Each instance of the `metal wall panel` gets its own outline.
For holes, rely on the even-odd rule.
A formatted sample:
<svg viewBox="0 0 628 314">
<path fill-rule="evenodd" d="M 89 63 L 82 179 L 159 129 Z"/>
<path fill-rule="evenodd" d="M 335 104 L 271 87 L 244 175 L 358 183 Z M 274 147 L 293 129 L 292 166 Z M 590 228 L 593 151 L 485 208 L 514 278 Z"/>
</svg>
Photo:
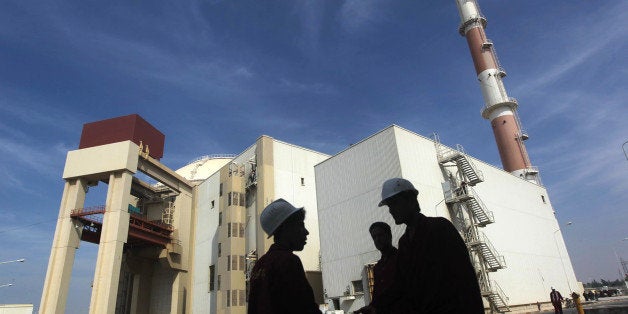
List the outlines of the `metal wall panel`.
<svg viewBox="0 0 628 314">
<path fill-rule="evenodd" d="M 316 166 L 317 194 L 318 200 L 324 287 L 329 298 L 342 297 L 350 281 L 360 279 L 362 264 L 379 259 L 368 233 L 368 227 L 373 221 L 380 220 L 392 223 L 386 208 L 377 208 L 381 184 L 387 178 L 401 176 L 410 180 L 420 192 L 419 199 L 424 215 L 450 217 L 443 200 L 444 192 L 441 184 L 446 180 L 438 164 L 434 143 L 429 139 L 398 127 L 389 127 Z M 497 281 L 513 305 L 547 301 L 548 289 L 553 286 L 566 293 L 578 289 L 578 284 L 545 188 L 521 179 L 489 164 L 470 158 L 484 175 L 485 180 L 474 188 L 489 210 L 494 214 L 495 222 L 481 229 L 489 239 L 499 254 L 506 258 L 507 268 L 490 274 L 491 279 Z M 342 310 L 356 310 L 363 301 L 358 299 L 342 303 Z M 393 225 L 393 244 L 397 242 L 404 228 Z M 541 195 L 546 199 L 544 204 Z"/>
<path fill-rule="evenodd" d="M 319 241 L 319 228 L 316 198 L 316 188 L 314 174 L 314 166 L 330 156 L 316 152 L 275 140 L 273 143 L 274 159 L 275 181 L 275 199 L 283 198 L 297 207 L 305 207 L 306 212 L 305 225 L 309 232 L 308 241 L 303 251 L 294 253 L 301 258 L 305 271 L 316 271 L 320 270 L 319 263 L 320 239 Z"/>
<path fill-rule="evenodd" d="M 319 205 L 319 214 L 324 288 L 329 298 L 343 296 L 351 281 L 362 279 L 362 272 L 365 264 L 379 260 L 379 254 L 374 247 L 368 231 L 370 224 L 376 221 L 385 221 L 392 226 L 394 242 L 398 240 L 404 229 L 395 226 L 386 207 L 379 208 L 381 184 L 388 178 L 400 176 L 401 171 L 394 133 L 394 128 L 390 127 L 372 136 L 316 166 L 317 197 Z M 363 304 L 363 300 L 358 299 L 344 302 L 343 310 L 354 310 Z"/>
<path fill-rule="evenodd" d="M 219 173 L 215 173 L 197 187 L 197 193 L 195 231 L 193 244 L 194 246 L 194 254 L 192 274 L 192 292 L 193 296 L 192 313 L 207 313 L 209 309 L 216 311 L 216 291 L 209 292 L 209 266 L 217 264 L 218 259 L 217 255 L 218 237 L 217 233 L 219 210 L 220 206 L 219 201 L 219 184 L 220 177 Z M 214 281 L 216 284 L 217 269 L 214 275 Z M 212 201 L 215 203 L 212 208 Z"/>
</svg>

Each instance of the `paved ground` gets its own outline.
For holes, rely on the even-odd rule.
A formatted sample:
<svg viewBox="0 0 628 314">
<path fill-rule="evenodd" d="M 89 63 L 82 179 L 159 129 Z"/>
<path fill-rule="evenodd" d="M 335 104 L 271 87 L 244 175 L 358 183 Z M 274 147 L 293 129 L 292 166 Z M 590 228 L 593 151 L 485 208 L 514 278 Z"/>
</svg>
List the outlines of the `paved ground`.
<svg viewBox="0 0 628 314">
<path fill-rule="evenodd" d="M 628 313 L 628 296 L 619 296 L 615 297 L 600 298 L 598 301 L 587 302 L 583 302 L 583 306 L 585 310 L 585 313 L 613 313 L 611 314 L 620 313 Z M 572 314 L 577 313 L 576 308 L 570 308 L 568 309 L 564 308 L 563 311 L 564 314 Z M 553 309 L 550 311 L 544 310 L 546 311 L 536 312 L 537 313 L 554 313 Z"/>
</svg>

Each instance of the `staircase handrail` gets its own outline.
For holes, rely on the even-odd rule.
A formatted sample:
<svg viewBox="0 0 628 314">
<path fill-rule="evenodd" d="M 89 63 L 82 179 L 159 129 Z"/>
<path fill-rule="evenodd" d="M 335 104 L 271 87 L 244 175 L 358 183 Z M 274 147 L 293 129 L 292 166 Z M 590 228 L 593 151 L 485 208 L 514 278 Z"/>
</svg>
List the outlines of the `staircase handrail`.
<svg viewBox="0 0 628 314">
<path fill-rule="evenodd" d="M 505 305 L 508 306 L 509 297 L 504 293 L 502 289 L 496 281 L 492 280 L 491 282 L 491 286 L 492 286 L 496 294 L 503 300 Z"/>
<path fill-rule="evenodd" d="M 466 231 L 465 237 L 466 243 L 469 243 L 480 242 L 480 240 L 474 231 L 473 228 L 468 228 L 470 229 Z"/>
<path fill-rule="evenodd" d="M 481 209 L 489 219 L 492 222 L 494 222 L 493 215 L 491 211 L 488 211 L 486 206 L 478 195 L 476 191 L 470 186 L 466 186 L 467 192 L 467 194 L 473 197 L 478 203 Z"/>
<path fill-rule="evenodd" d="M 479 240 L 485 244 L 489 250 L 493 255 L 500 265 L 504 268 L 506 267 L 505 260 L 505 259 L 502 255 L 498 255 L 498 252 L 494 247 L 488 238 L 483 232 L 479 231 L 478 232 Z"/>
<path fill-rule="evenodd" d="M 465 157 L 469 165 L 473 170 L 476 174 L 478 178 L 482 181 L 484 181 L 483 172 L 477 168 L 473 162 L 467 154 L 464 154 Z"/>
<path fill-rule="evenodd" d="M 452 155 L 453 156 L 459 154 L 459 152 L 455 149 L 446 146 L 439 143 L 437 151 L 437 154 L 439 161 L 444 160 L 450 159 Z"/>
</svg>

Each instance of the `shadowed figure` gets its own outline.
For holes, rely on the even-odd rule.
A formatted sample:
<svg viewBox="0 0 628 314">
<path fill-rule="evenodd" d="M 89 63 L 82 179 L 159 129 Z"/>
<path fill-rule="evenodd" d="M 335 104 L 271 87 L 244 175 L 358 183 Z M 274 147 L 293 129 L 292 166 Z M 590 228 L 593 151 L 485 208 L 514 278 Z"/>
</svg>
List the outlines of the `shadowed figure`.
<svg viewBox="0 0 628 314">
<path fill-rule="evenodd" d="M 554 308 L 555 313 L 559 313 L 561 314 L 563 313 L 562 308 L 562 302 L 563 298 L 559 291 L 555 290 L 552 286 L 550 294 L 550 300 Z"/>
<path fill-rule="evenodd" d="M 374 282 L 373 297 L 372 302 L 378 298 L 392 283 L 394 279 L 397 259 L 397 249 L 392 244 L 392 235 L 390 226 L 383 222 L 375 222 L 370 226 L 369 230 L 375 246 L 381 252 L 381 258 L 373 268 Z"/>
<path fill-rule="evenodd" d="M 269 249 L 256 263 L 251 274 L 251 289 L 248 306 L 248 314 L 291 314 L 295 313 L 310 314 L 317 314 L 321 313 L 315 301 L 313 291 L 306 278 L 303 266 L 299 258 L 292 251 L 302 251 L 306 243 L 308 232 L 304 225 L 305 212 L 303 208 L 296 208 L 285 200 L 278 199 L 267 206 L 260 216 L 260 224 L 269 237 L 274 235 L 274 243 Z"/>
<path fill-rule="evenodd" d="M 396 225 L 406 224 L 406 229 L 399 241 L 395 279 L 391 286 L 369 305 L 360 309 L 355 313 L 441 313 L 446 314 L 472 313 L 483 314 L 484 308 L 477 279 L 465 243 L 451 222 L 441 217 L 427 217 L 420 213 L 420 206 L 417 198 L 418 192 L 408 180 L 396 178 L 385 181 L 382 188 L 382 200 L 378 206 L 387 205 Z"/>
</svg>

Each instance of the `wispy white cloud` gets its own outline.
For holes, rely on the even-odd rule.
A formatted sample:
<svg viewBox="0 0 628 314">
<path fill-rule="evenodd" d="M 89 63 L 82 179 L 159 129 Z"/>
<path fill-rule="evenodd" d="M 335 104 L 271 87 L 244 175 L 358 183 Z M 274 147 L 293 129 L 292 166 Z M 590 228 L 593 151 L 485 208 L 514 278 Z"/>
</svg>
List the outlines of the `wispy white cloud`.
<svg viewBox="0 0 628 314">
<path fill-rule="evenodd" d="M 335 89 L 331 86 L 321 83 L 303 83 L 283 78 L 280 79 L 278 84 L 280 89 L 289 92 L 307 93 L 320 94 L 330 94 L 335 93 Z"/>
<path fill-rule="evenodd" d="M 239 66 L 241 67 L 237 67 L 234 72 L 234 75 L 237 76 L 245 78 L 251 78 L 255 75 L 254 74 L 251 70 L 244 66 Z"/>
<path fill-rule="evenodd" d="M 298 40 L 298 44 L 305 55 L 316 55 L 319 45 L 321 30 L 323 23 L 324 1 L 296 1 L 295 10 L 299 17 L 302 29 L 301 36 Z"/>
<path fill-rule="evenodd" d="M 556 57 L 548 63 L 553 65 L 539 75 L 514 89 L 516 94 L 543 94 L 557 82 L 566 76 L 575 74 L 571 72 L 577 68 L 581 72 L 576 75 L 588 75 L 582 72 L 582 66 L 586 63 L 595 63 L 604 56 L 617 51 L 610 46 L 625 45 L 625 39 L 628 35 L 628 30 L 625 26 L 625 22 L 628 17 L 628 6 L 626 2 L 618 2 L 613 6 L 606 6 L 594 14 L 588 15 L 586 20 L 577 19 L 575 24 L 568 26 L 569 32 L 560 34 L 561 38 L 568 34 L 567 38 L 562 38 L 561 42 L 544 43 L 545 47 L 554 45 L 566 53 Z M 551 28 L 546 31 L 551 32 Z"/>
<path fill-rule="evenodd" d="M 378 12 L 381 12 L 383 3 L 378 1 L 370 0 L 345 0 L 340 11 L 341 23 L 344 30 L 349 33 L 355 33 L 360 31 L 379 19 Z"/>
<path fill-rule="evenodd" d="M 26 133 L 17 128 L 9 129 L 9 121 L 14 122 L 18 121 L 21 126 L 32 126 L 38 129 L 45 128 L 51 128 L 57 130 L 62 130 L 68 132 L 73 131 L 76 125 L 81 125 L 81 119 L 77 116 L 67 112 L 63 112 L 57 109 L 60 107 L 46 99 L 43 99 L 33 93 L 2 87 L 0 90 L 0 110 L 5 118 L 5 123 L 0 124 L 0 128 L 9 132 L 14 136 L 24 138 Z"/>
</svg>

